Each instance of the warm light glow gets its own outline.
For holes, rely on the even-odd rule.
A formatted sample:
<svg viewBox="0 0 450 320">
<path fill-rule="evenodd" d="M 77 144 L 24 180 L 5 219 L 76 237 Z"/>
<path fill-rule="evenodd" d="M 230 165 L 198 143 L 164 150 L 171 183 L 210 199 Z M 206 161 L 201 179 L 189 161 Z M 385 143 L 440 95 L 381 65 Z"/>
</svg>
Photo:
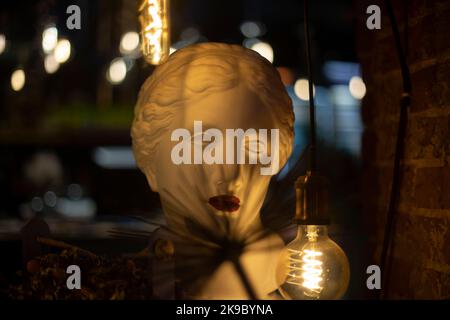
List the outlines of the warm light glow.
<svg viewBox="0 0 450 320">
<path fill-rule="evenodd" d="M 323 255 L 322 253 L 314 250 L 305 250 L 302 260 L 303 260 L 302 273 L 303 282 L 302 285 L 307 288 L 316 290 L 320 292 L 322 288 L 320 284 L 322 280 L 322 262 L 317 258 Z"/>
<path fill-rule="evenodd" d="M 127 67 L 125 61 L 121 58 L 117 58 L 112 61 L 109 68 L 107 74 L 107 80 L 113 84 L 118 84 L 122 82 L 125 78 L 127 71 Z"/>
<path fill-rule="evenodd" d="M 356 76 L 354 76 L 350 79 L 349 84 L 349 90 L 352 96 L 357 99 L 361 99 L 365 96 L 366 92 L 366 87 L 364 82 L 361 77 Z"/>
<path fill-rule="evenodd" d="M 59 40 L 55 48 L 54 55 L 57 62 L 62 63 L 66 62 L 69 58 L 71 53 L 71 45 L 69 40 L 65 39 L 60 39 L 62 40 Z"/>
<path fill-rule="evenodd" d="M 255 43 L 249 48 L 257 52 L 262 56 L 272 63 L 273 61 L 274 55 L 272 47 L 268 43 L 259 41 Z"/>
<path fill-rule="evenodd" d="M 42 46 L 43 50 L 45 53 L 49 53 L 53 50 L 54 50 L 57 44 L 58 40 L 58 31 L 56 27 L 48 27 L 43 31 L 42 36 Z"/>
<path fill-rule="evenodd" d="M 304 250 L 303 252 L 296 250 L 288 249 L 289 255 L 289 266 L 288 277 L 286 283 L 306 288 L 305 294 L 309 295 L 312 298 L 318 298 L 323 288 L 321 285 L 323 272 L 322 265 L 323 264 L 319 259 L 323 253 L 315 250 Z M 297 258 L 301 256 L 301 259 Z"/>
<path fill-rule="evenodd" d="M 302 99 L 300 100 L 308 101 L 309 99 L 309 81 L 305 79 L 299 79 L 295 82 L 294 87 L 294 91 L 298 98 Z M 313 94 L 315 97 L 315 86 L 313 86 Z"/>
<path fill-rule="evenodd" d="M 339 246 L 327 236 L 327 226 L 311 225 L 298 226 L 297 237 L 290 243 L 286 246 L 286 250 L 281 256 L 277 269 L 277 280 L 280 285 L 279 290 L 282 296 L 286 299 L 340 299 L 347 289 L 350 275 L 348 260 L 345 254 Z"/>
<path fill-rule="evenodd" d="M 1 55 L 4 51 L 6 47 L 6 39 L 5 35 L 1 34 L 0 35 L 0 53 Z"/>
<path fill-rule="evenodd" d="M 52 74 L 56 72 L 59 68 L 60 65 L 58 61 L 56 60 L 54 55 L 52 54 L 50 54 L 46 56 L 44 62 L 44 66 L 47 73 Z"/>
<path fill-rule="evenodd" d="M 157 65 L 163 62 L 169 55 L 170 46 L 169 39 L 169 15 L 168 0 L 144 0 L 141 5 L 139 18 L 141 25 L 141 38 L 142 44 L 141 46 L 143 55 L 147 61 L 151 64 Z"/>
<path fill-rule="evenodd" d="M 14 71 L 11 76 L 11 86 L 14 91 L 19 91 L 24 87 L 25 83 L 25 74 L 24 70 L 20 69 L 18 69 Z"/>
<path fill-rule="evenodd" d="M 122 36 L 122 38 L 120 44 L 120 52 L 124 54 L 133 52 L 134 51 L 138 48 L 139 44 L 139 35 L 137 32 L 131 31 L 126 33 Z"/>
</svg>

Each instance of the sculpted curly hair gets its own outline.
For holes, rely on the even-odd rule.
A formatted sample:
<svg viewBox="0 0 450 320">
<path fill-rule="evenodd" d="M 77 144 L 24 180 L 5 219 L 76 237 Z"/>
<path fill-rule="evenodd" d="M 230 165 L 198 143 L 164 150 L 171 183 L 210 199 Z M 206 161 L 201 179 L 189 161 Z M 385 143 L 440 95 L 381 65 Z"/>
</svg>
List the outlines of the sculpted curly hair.
<svg viewBox="0 0 450 320">
<path fill-rule="evenodd" d="M 187 101 L 230 89 L 238 85 L 240 80 L 245 82 L 248 88 L 258 95 L 269 111 L 268 117 L 273 117 L 280 127 L 280 168 L 284 165 L 292 151 L 293 137 L 294 133 L 293 128 L 294 116 L 291 99 L 287 94 L 276 69 L 264 58 L 254 51 L 235 45 L 216 43 L 203 43 L 186 47 L 177 51 L 170 56 L 168 60 L 156 68 L 153 73 L 145 82 L 141 88 L 135 110 L 131 133 L 134 152 L 138 167 L 144 172 L 146 167 L 151 169 L 154 155 L 157 151 L 161 135 L 168 127 L 176 113 L 178 108 L 185 106 Z"/>
</svg>

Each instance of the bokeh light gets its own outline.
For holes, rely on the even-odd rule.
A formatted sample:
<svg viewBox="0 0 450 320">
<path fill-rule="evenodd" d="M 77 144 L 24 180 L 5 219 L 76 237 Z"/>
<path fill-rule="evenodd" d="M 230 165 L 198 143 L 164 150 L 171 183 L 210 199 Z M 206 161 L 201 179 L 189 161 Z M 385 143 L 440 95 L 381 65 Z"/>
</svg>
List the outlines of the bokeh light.
<svg viewBox="0 0 450 320">
<path fill-rule="evenodd" d="M 44 195 L 44 202 L 47 206 L 51 207 L 55 207 L 57 203 L 57 195 L 52 191 L 47 191 Z"/>
<path fill-rule="evenodd" d="M 11 76 L 11 86 L 14 91 L 19 91 L 24 87 L 25 83 L 25 73 L 23 69 L 18 69 L 14 71 Z"/>
<path fill-rule="evenodd" d="M 57 45 L 58 41 L 58 32 L 57 28 L 52 26 L 45 29 L 42 34 L 42 48 L 45 53 L 49 53 L 53 50 L 54 50 Z"/>
<path fill-rule="evenodd" d="M 253 21 L 246 21 L 241 24 L 240 28 L 241 32 L 244 36 L 248 38 L 252 38 L 261 36 L 265 33 L 266 29 L 264 25 L 261 23 Z"/>
<path fill-rule="evenodd" d="M 69 40 L 65 39 L 60 39 L 55 47 L 54 56 L 57 62 L 62 63 L 66 62 L 70 57 L 71 53 L 71 44 Z"/>
<path fill-rule="evenodd" d="M 294 87 L 294 91 L 298 98 L 305 101 L 309 101 L 309 83 L 307 79 L 299 79 L 295 82 Z M 315 97 L 315 86 L 313 86 L 313 94 Z"/>
<path fill-rule="evenodd" d="M 362 100 L 366 93 L 366 87 L 364 82 L 362 78 L 357 76 L 355 76 L 350 79 L 349 84 L 349 90 L 352 96 L 356 99 Z"/>
<path fill-rule="evenodd" d="M 259 41 L 255 43 L 249 48 L 257 52 L 262 56 L 272 63 L 274 58 L 274 53 L 272 48 L 269 43 Z"/>
<path fill-rule="evenodd" d="M 1 34 L 0 35 L 0 53 L 1 55 L 4 51 L 6 47 L 6 39 L 5 35 Z"/>
<path fill-rule="evenodd" d="M 52 74 L 56 72 L 59 69 L 60 63 L 56 60 L 54 55 L 52 54 L 50 54 L 46 56 L 44 60 L 44 66 L 45 70 L 48 74 Z"/>
<path fill-rule="evenodd" d="M 139 35 L 137 32 L 131 31 L 124 34 L 121 39 L 120 46 L 120 53 L 125 54 L 133 52 L 138 49 L 140 40 Z"/>
<path fill-rule="evenodd" d="M 33 211 L 38 212 L 42 211 L 44 208 L 44 202 L 43 202 L 41 197 L 33 197 L 31 201 L 31 207 Z"/>
<path fill-rule="evenodd" d="M 114 84 L 118 84 L 122 82 L 125 78 L 127 71 L 127 67 L 125 62 L 123 58 L 115 58 L 111 63 L 107 72 L 107 79 L 110 83 Z"/>
</svg>

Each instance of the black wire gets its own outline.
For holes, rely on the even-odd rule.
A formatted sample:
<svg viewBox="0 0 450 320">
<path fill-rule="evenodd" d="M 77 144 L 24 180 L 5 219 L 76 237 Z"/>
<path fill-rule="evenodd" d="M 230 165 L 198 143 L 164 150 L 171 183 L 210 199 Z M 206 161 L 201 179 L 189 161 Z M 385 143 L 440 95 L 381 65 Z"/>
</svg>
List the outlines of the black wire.
<svg viewBox="0 0 450 320">
<path fill-rule="evenodd" d="M 391 189 L 388 207 L 387 218 L 381 255 L 381 264 L 383 272 L 383 283 L 380 298 L 386 298 L 389 288 L 389 282 L 392 264 L 392 255 L 390 254 L 393 250 L 394 244 L 394 231 L 396 227 L 397 213 L 397 205 L 400 194 L 400 184 L 402 176 L 400 168 L 402 159 L 404 152 L 404 145 L 406 133 L 408 110 L 411 102 L 410 98 L 411 92 L 411 85 L 410 74 L 406 59 L 401 42 L 397 21 L 390 0 L 385 0 L 386 7 L 392 30 L 398 58 L 400 63 L 403 85 L 403 93 L 400 102 L 400 112 L 397 137 L 394 156 L 393 173 Z M 407 26 L 405 22 L 405 31 Z"/>
<path fill-rule="evenodd" d="M 403 33 L 404 41 L 404 56 L 407 61 L 409 50 L 409 46 L 408 31 L 407 33 L 409 22 L 408 16 L 409 8 L 408 1 L 404 1 L 404 13 L 403 11 L 404 25 Z"/>
<path fill-rule="evenodd" d="M 308 77 L 309 100 L 310 130 L 310 147 L 309 170 L 314 172 L 316 168 L 316 125 L 315 112 L 314 95 L 314 91 L 313 87 L 314 83 L 312 67 L 311 48 L 310 40 L 309 19 L 309 0 L 304 0 L 304 29 L 306 44 L 306 57 Z"/>
</svg>

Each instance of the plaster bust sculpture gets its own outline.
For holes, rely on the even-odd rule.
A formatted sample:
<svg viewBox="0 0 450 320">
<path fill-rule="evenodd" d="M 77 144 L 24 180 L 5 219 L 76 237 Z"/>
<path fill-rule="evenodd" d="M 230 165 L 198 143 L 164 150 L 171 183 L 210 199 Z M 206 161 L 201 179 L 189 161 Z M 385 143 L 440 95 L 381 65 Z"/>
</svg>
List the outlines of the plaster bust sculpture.
<svg viewBox="0 0 450 320">
<path fill-rule="evenodd" d="M 215 161 L 207 163 L 198 159 L 193 151 L 188 157 L 192 157 L 192 163 L 174 163 L 173 154 L 180 139 L 173 134 L 178 128 L 192 133 L 192 150 L 198 150 L 196 144 L 205 147 L 205 141 L 218 140 L 220 136 L 205 138 L 207 131 L 226 134 L 227 130 L 267 130 L 271 135 L 275 128 L 279 136 L 279 148 L 269 148 L 277 140 L 254 137 L 257 155 L 263 148 L 262 144 L 266 144 L 272 159 L 278 158 L 278 162 L 271 174 L 275 174 L 286 162 L 292 150 L 294 117 L 291 102 L 277 72 L 269 62 L 254 51 L 239 46 L 216 43 L 203 43 L 183 48 L 172 54 L 166 62 L 158 66 L 142 86 L 135 109 L 135 116 L 131 130 L 134 154 L 138 165 L 145 175 L 152 190 L 159 193 L 168 226 L 178 234 L 201 238 L 189 225 L 194 221 L 199 229 L 208 230 L 216 236 L 234 238 L 245 243 L 247 238 L 263 229 L 259 215 L 272 175 L 261 174 L 262 163 L 245 161 Z M 276 234 L 254 243 L 258 250 L 246 250 L 240 260 L 258 295 L 263 296 L 276 289 L 275 276 L 275 262 L 284 242 Z M 225 263 L 197 287 L 197 297 L 208 298 L 246 298 L 246 294 L 233 268 Z M 222 141 L 214 147 L 213 156 L 222 155 L 224 160 L 229 153 L 228 142 Z M 237 143 L 232 151 L 235 156 L 243 150 L 250 159 L 251 149 L 241 149 Z M 202 139 L 196 139 L 195 124 L 202 124 L 200 132 Z M 243 138 L 243 144 L 251 144 L 248 138 Z M 181 156 L 186 156 L 186 150 L 181 150 Z"/>
</svg>

